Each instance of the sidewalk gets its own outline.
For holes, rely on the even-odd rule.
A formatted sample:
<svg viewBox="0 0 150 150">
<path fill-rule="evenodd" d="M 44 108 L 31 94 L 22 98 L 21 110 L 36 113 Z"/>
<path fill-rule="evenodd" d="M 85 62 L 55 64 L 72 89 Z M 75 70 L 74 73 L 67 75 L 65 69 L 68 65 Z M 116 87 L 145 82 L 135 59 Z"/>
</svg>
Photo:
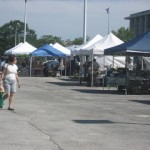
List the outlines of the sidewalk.
<svg viewBox="0 0 150 150">
<path fill-rule="evenodd" d="M 47 77 L 20 77 L 21 87 L 16 94 L 14 102 L 15 111 L 13 112 L 7 110 L 8 105 L 8 101 L 5 102 L 4 108 L 0 110 L 0 145 L 2 150 L 69 150 L 150 150 L 150 107 L 150 100 L 149 95 L 118 95 L 113 89 L 109 91 L 104 90 L 100 87 L 93 87 L 79 86 L 79 82 L 70 80 L 66 77 L 55 78 Z"/>
</svg>

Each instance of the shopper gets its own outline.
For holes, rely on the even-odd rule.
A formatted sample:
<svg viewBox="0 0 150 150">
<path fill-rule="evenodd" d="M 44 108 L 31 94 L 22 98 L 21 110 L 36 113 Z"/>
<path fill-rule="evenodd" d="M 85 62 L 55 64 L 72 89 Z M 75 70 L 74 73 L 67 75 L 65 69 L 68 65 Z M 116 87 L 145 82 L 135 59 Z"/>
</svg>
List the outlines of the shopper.
<svg viewBox="0 0 150 150">
<path fill-rule="evenodd" d="M 4 100 L 8 98 L 9 98 L 9 103 L 8 110 L 14 110 L 13 105 L 13 99 L 14 95 L 16 92 L 16 86 L 18 83 L 18 88 L 20 88 L 19 80 L 18 76 L 17 71 L 18 68 L 16 64 L 17 60 L 15 55 L 10 55 L 8 59 L 8 63 L 5 64 L 4 67 L 2 74 L 3 85 L 5 90 Z"/>
</svg>

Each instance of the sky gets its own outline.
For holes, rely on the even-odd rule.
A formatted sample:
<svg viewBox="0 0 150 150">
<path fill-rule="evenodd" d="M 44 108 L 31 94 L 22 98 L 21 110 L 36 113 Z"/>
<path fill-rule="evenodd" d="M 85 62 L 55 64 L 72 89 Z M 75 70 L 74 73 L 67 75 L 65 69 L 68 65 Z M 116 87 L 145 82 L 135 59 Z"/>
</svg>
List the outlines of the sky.
<svg viewBox="0 0 150 150">
<path fill-rule="evenodd" d="M 68 39 L 72 40 L 79 37 L 83 37 L 83 28 L 84 0 L 27 0 L 26 19 L 26 21 L 29 26 L 29 28 L 35 30 L 35 31 L 39 38 L 44 35 L 51 35 L 61 37 L 62 40 L 66 40 Z M 109 31 L 115 30 L 116 31 L 121 27 L 125 27 L 125 28 L 129 27 L 129 21 L 123 18 L 130 16 L 131 14 L 143 11 L 150 9 L 150 0 L 87 0 L 87 18 L 86 35 L 92 38 L 98 34 L 102 36 L 107 35 L 108 31 L 108 15 L 106 9 L 109 8 Z M 12 20 L 19 20 L 24 22 L 25 6 L 25 0 L 0 0 L 0 26 L 4 25 Z"/>
</svg>

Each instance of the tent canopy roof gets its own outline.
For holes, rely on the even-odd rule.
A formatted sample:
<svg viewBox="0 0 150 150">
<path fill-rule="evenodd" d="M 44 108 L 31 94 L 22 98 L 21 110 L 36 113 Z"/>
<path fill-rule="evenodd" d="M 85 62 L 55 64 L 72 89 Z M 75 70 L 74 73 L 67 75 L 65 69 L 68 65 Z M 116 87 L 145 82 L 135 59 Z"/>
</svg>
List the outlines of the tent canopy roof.
<svg viewBox="0 0 150 150">
<path fill-rule="evenodd" d="M 95 43 L 91 46 L 87 48 L 88 50 L 92 49 L 96 50 L 100 50 L 104 51 L 105 48 L 107 48 L 115 46 L 123 43 L 124 42 L 120 40 L 120 39 L 110 32 L 110 33 L 103 38 L 99 41 Z"/>
<path fill-rule="evenodd" d="M 127 42 L 111 48 L 105 49 L 104 54 L 107 55 L 133 55 L 131 56 L 136 55 L 143 55 L 150 56 L 150 32 L 146 32 L 148 33 L 145 33 L 142 35 Z"/>
<path fill-rule="evenodd" d="M 95 55 L 104 55 L 104 49 L 107 48 L 115 46 L 120 44 L 124 42 L 122 41 L 114 35 L 111 33 L 110 33 L 103 38 L 89 47 L 85 48 L 87 49 L 82 49 L 81 52 L 81 54 L 88 54 L 93 53 Z"/>
<path fill-rule="evenodd" d="M 60 51 L 68 56 L 72 55 L 71 54 L 71 51 L 65 47 L 59 44 L 60 43 L 56 43 L 52 45 L 53 47 Z"/>
<path fill-rule="evenodd" d="M 36 50 L 36 48 L 28 43 L 29 42 L 23 42 L 25 43 L 21 43 L 14 47 L 6 51 L 5 50 L 5 54 L 10 55 L 8 54 L 21 55 L 26 54 L 27 55 L 31 53 L 35 50 Z"/>
<path fill-rule="evenodd" d="M 52 56 L 49 52 L 48 50 L 38 49 L 31 53 L 32 56 L 40 56 L 44 57 L 48 56 Z"/>
<path fill-rule="evenodd" d="M 92 48 L 95 49 L 99 50 L 103 50 L 103 52 L 105 48 L 107 48 L 112 47 L 123 43 L 125 43 L 113 34 L 111 33 L 110 33 L 107 35 L 101 40 L 94 44 Z"/>
<path fill-rule="evenodd" d="M 97 34 L 96 36 L 89 41 L 84 44 L 81 45 L 76 48 L 76 50 L 85 49 L 88 47 L 89 47 L 103 38 L 100 34 Z"/>
<path fill-rule="evenodd" d="M 52 46 L 48 44 L 46 44 L 41 47 L 37 49 L 33 52 L 32 53 L 31 55 L 34 56 L 56 56 L 56 57 L 60 56 L 61 57 L 66 56 L 66 55 Z"/>
</svg>

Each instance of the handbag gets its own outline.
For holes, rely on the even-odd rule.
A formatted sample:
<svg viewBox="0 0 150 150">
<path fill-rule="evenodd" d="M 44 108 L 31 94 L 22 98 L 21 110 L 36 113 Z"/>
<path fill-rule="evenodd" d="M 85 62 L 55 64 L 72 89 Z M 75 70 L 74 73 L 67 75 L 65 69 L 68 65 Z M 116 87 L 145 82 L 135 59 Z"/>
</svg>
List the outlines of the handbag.
<svg viewBox="0 0 150 150">
<path fill-rule="evenodd" d="M 4 69 L 2 73 L 2 80 L 5 80 L 5 77 L 7 72 L 8 64 L 7 65 Z"/>
</svg>

